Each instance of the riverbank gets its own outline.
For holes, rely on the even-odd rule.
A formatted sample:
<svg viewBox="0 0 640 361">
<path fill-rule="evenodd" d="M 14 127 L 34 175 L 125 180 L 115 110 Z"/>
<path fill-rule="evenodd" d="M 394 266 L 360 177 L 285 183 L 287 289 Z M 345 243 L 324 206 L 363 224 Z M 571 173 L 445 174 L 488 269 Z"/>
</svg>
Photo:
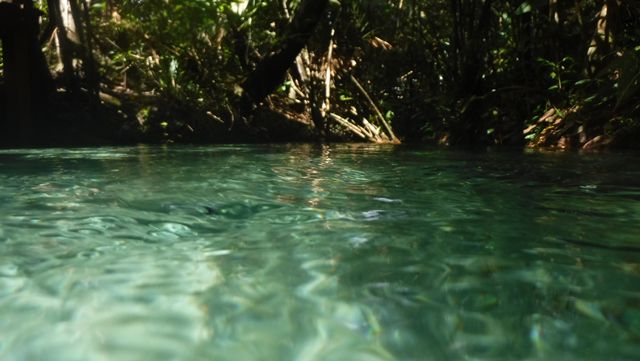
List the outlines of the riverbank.
<svg viewBox="0 0 640 361">
<path fill-rule="evenodd" d="M 369 140 L 352 133 L 341 124 L 336 122 L 330 126 L 324 134 L 319 134 L 307 110 L 281 96 L 274 95 L 258 107 L 245 111 L 231 109 L 215 114 L 209 110 L 182 103 L 176 99 L 167 99 L 149 94 L 138 94 L 129 90 L 104 88 L 96 101 L 86 93 L 72 96 L 62 91 L 53 94 L 42 109 L 37 112 L 33 130 L 33 142 L 24 144 L 4 140 L 2 147 L 21 146 L 55 147 L 148 144 L 196 144 L 314 142 L 368 142 Z M 525 141 L 521 148 L 577 151 L 596 151 L 622 149 L 638 149 L 640 145 L 640 121 L 624 116 L 616 116 L 614 112 L 603 107 L 597 109 L 574 106 L 568 109 L 551 108 L 521 131 Z M 440 131 L 418 137 L 401 135 L 401 142 L 412 144 L 449 145 L 447 132 Z M 501 148 L 503 144 L 485 144 L 484 147 Z"/>
</svg>

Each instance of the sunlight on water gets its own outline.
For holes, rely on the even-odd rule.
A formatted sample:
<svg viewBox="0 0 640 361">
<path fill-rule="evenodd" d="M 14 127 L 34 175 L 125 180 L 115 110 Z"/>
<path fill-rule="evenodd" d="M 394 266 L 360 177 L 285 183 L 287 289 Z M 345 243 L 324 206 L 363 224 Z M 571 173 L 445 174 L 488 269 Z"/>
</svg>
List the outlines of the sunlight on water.
<svg viewBox="0 0 640 361">
<path fill-rule="evenodd" d="M 640 350 L 640 161 L 632 155 L 518 154 L 476 154 L 361 145 L 244 146 L 0 151 L 0 361 L 282 360 L 301 361 L 454 360 L 638 360 Z"/>
</svg>

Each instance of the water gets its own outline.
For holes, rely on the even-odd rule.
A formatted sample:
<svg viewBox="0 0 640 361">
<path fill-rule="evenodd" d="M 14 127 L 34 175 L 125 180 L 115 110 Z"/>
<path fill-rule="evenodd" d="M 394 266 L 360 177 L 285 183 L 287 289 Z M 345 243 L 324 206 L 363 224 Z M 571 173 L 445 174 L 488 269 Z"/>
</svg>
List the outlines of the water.
<svg viewBox="0 0 640 361">
<path fill-rule="evenodd" d="M 635 155 L 523 154 L 475 154 L 387 147 L 301 145 L 297 146 L 248 146 L 0 151 L 0 361 L 270 360 L 312 361 L 447 360 L 640 360 L 640 163 Z"/>
</svg>

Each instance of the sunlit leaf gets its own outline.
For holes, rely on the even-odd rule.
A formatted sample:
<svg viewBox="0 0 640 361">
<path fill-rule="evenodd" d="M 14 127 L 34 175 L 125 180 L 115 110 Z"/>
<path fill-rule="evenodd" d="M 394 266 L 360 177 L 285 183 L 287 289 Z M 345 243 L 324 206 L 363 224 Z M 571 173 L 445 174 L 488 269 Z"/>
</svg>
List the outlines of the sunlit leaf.
<svg viewBox="0 0 640 361">
<path fill-rule="evenodd" d="M 515 14 L 518 15 L 522 15 L 528 13 L 529 13 L 532 11 L 532 7 L 530 3 L 527 1 L 525 1 L 516 9 Z"/>
<path fill-rule="evenodd" d="M 395 114 L 393 111 L 390 110 L 386 112 L 385 115 L 386 120 L 390 121 L 394 118 Z"/>
<path fill-rule="evenodd" d="M 529 1 L 524 1 L 515 11 L 515 15 L 521 15 L 529 13 L 533 11 L 533 9 L 537 9 L 543 6 L 546 6 L 548 0 L 527 0 Z"/>
</svg>

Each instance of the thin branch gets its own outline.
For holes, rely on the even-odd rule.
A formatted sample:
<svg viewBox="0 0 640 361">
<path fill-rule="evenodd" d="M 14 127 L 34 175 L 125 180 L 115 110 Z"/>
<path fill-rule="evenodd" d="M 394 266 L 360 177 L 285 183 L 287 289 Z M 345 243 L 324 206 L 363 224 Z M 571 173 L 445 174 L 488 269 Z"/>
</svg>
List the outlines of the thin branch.
<svg viewBox="0 0 640 361">
<path fill-rule="evenodd" d="M 346 119 L 338 115 L 333 113 L 329 113 L 329 117 L 330 117 L 353 132 L 355 134 L 361 137 L 361 138 L 373 141 L 373 140 L 369 138 L 361 128 L 353 124 L 349 121 Z"/>
<path fill-rule="evenodd" d="M 303 99 L 307 98 L 306 94 L 301 91 L 296 83 L 297 83 L 296 79 L 295 79 L 289 74 L 288 76 L 291 83 L 290 85 L 294 92 Z"/>
<path fill-rule="evenodd" d="M 334 45 L 334 40 L 335 30 L 336 29 L 332 28 L 330 38 L 329 45 L 326 62 L 325 87 L 324 101 L 322 105 L 322 111 L 327 113 L 330 109 L 331 80 L 332 60 L 333 49 Z"/>
<path fill-rule="evenodd" d="M 354 76 L 350 74 L 350 79 L 367 100 L 382 124 L 385 128 L 390 138 L 391 142 L 396 143 L 400 143 L 399 139 L 395 135 L 393 131 L 378 108 L 373 100 L 362 86 Z"/>
</svg>

